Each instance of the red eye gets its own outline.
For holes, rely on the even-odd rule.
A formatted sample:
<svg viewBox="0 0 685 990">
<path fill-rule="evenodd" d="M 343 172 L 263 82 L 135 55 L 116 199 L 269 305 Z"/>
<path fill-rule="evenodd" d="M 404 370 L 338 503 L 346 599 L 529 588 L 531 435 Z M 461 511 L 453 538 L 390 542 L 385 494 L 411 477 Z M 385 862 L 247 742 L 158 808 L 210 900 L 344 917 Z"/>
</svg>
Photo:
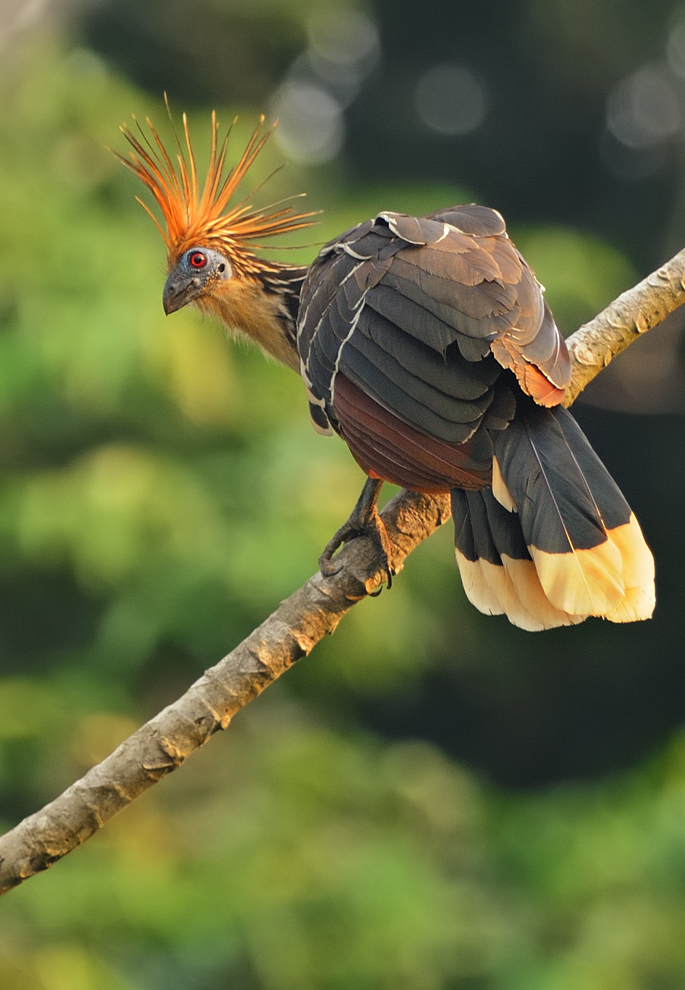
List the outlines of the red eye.
<svg viewBox="0 0 685 990">
<path fill-rule="evenodd" d="M 207 259 L 205 254 L 199 251 L 195 251 L 190 254 L 189 258 L 189 262 L 192 267 L 199 269 L 205 267 L 207 263 Z"/>
</svg>

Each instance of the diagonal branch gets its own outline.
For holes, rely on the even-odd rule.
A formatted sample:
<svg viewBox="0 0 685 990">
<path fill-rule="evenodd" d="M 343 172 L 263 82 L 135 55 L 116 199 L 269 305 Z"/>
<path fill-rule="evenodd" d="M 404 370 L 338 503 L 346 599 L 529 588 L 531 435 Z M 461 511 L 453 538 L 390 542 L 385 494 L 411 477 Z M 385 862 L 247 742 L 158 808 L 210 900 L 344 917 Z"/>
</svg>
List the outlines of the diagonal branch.
<svg viewBox="0 0 685 990">
<path fill-rule="evenodd" d="M 178 766 L 218 730 L 227 728 L 232 717 L 298 660 L 309 653 L 324 635 L 333 633 L 347 611 L 381 583 L 382 575 L 374 572 L 375 553 L 366 540 L 360 538 L 343 547 L 337 558 L 341 567 L 333 577 L 313 576 L 237 647 L 207 672 L 178 700 L 141 727 L 104 760 L 43 809 L 30 816 L 0 838 L 0 895 L 46 868 L 77 847 L 138 796 Z M 569 406 L 586 385 L 618 354 L 685 301 L 685 249 L 567 339 L 575 370 L 566 401 Z M 449 498 L 403 491 L 388 503 L 382 514 L 393 548 L 391 563 L 399 572 L 407 555 L 450 516 Z"/>
<path fill-rule="evenodd" d="M 685 248 L 669 261 L 633 288 L 623 293 L 594 319 L 583 326 L 566 340 L 573 363 L 573 376 L 564 404 L 569 407 L 584 388 L 615 358 L 640 336 L 662 321 L 685 301 Z"/>
</svg>

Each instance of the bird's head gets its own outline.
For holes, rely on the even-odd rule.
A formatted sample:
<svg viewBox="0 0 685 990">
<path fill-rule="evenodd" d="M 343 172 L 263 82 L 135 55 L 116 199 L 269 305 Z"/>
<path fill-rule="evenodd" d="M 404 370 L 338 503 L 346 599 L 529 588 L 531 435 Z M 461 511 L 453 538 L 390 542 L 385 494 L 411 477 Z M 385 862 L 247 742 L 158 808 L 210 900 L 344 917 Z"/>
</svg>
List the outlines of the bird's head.
<svg viewBox="0 0 685 990">
<path fill-rule="evenodd" d="M 234 277 L 234 269 L 226 255 L 217 250 L 198 245 L 187 249 L 169 269 L 163 292 L 163 303 L 164 311 L 168 315 L 207 294 L 220 288 L 216 283 L 227 281 Z"/>
<path fill-rule="evenodd" d="M 265 130 L 262 116 L 238 162 L 224 175 L 230 130 L 220 143 L 216 113 L 212 113 L 210 159 L 204 183 L 201 189 L 185 113 L 183 117 L 184 148 L 177 135 L 175 163 L 148 118 L 149 135 L 136 123 L 138 135 L 125 126 L 120 129 L 132 148 L 128 158 L 116 155 L 149 189 L 161 210 L 164 227 L 144 202 L 139 200 L 158 228 L 167 246 L 167 276 L 163 292 L 163 308 L 168 315 L 191 303 L 219 315 L 230 330 L 245 333 L 276 358 L 296 368 L 292 319 L 304 269 L 261 258 L 253 248 L 255 242 L 312 225 L 314 213 L 298 213 L 278 203 L 261 209 L 251 206 L 251 192 L 234 204 L 235 192 L 274 129 Z"/>
</svg>

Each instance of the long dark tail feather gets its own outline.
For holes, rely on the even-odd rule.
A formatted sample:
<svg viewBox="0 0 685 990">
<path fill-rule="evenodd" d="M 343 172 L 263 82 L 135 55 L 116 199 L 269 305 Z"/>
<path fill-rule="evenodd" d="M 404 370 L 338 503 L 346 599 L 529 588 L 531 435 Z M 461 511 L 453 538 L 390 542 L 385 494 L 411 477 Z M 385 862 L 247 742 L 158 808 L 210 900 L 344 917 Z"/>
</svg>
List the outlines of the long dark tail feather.
<svg viewBox="0 0 685 990">
<path fill-rule="evenodd" d="M 468 598 L 483 612 L 506 615 L 514 624 L 531 631 L 579 622 L 593 614 L 621 623 L 650 617 L 654 607 L 654 563 L 633 512 L 571 415 L 564 408 L 544 409 L 522 401 L 510 427 L 494 436 L 493 488 L 476 492 L 452 491 L 456 554 Z"/>
</svg>

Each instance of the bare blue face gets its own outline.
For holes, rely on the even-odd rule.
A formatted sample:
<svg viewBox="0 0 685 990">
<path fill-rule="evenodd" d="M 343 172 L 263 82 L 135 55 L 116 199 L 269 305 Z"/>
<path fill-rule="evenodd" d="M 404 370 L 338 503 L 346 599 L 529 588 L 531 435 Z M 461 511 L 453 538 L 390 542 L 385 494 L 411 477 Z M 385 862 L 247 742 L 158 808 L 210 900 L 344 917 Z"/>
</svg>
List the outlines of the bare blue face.
<svg viewBox="0 0 685 990">
<path fill-rule="evenodd" d="M 167 315 L 180 309 L 200 296 L 212 285 L 218 281 L 227 280 L 233 277 L 233 268 L 227 258 L 215 250 L 199 246 L 188 249 L 168 274 L 163 291 L 163 302 L 164 310 Z"/>
</svg>

